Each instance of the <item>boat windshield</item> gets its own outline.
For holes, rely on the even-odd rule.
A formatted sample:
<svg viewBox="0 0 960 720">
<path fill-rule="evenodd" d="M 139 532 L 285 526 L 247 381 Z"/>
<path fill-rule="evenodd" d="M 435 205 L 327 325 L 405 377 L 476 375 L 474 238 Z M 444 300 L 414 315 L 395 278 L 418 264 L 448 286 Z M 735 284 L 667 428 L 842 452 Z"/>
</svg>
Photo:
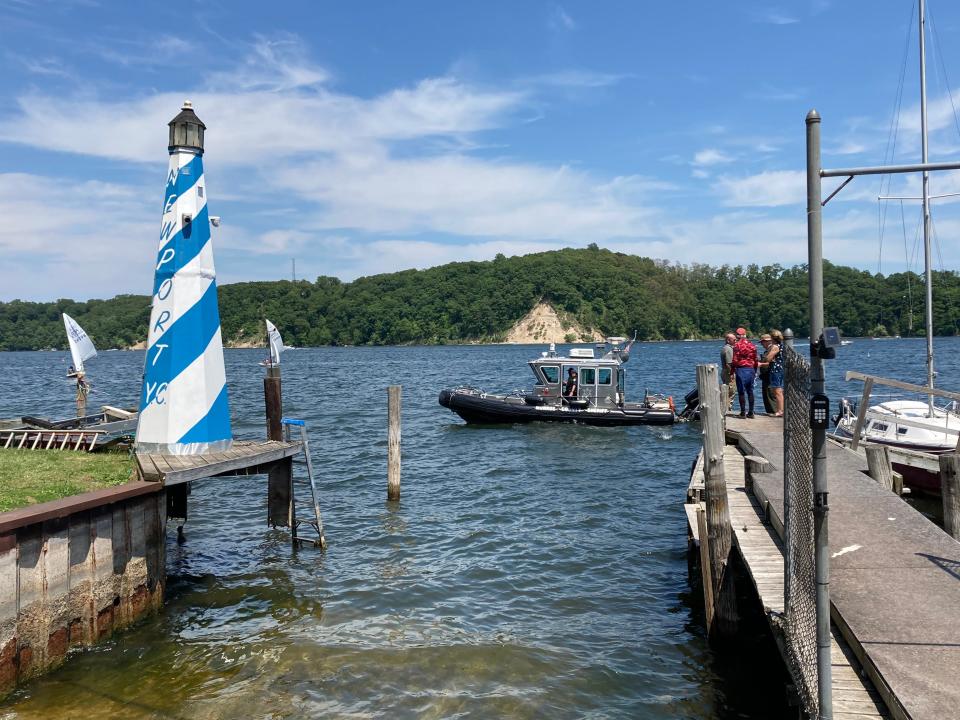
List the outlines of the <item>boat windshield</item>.
<svg viewBox="0 0 960 720">
<path fill-rule="evenodd" d="M 540 370 L 548 384 L 557 384 L 559 381 L 559 372 L 560 374 L 559 366 L 551 366 L 546 365 L 540 366 Z"/>
</svg>

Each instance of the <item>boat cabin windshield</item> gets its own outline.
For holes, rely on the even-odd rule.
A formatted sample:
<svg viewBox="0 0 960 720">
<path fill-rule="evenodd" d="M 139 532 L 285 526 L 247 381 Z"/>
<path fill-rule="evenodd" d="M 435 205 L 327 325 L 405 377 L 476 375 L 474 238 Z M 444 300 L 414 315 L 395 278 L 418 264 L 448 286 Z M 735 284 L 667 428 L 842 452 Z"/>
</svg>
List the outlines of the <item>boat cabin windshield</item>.
<svg viewBox="0 0 960 720">
<path fill-rule="evenodd" d="M 570 370 L 577 372 L 577 398 L 590 400 L 594 406 L 610 406 L 618 404 L 623 401 L 624 380 L 624 370 L 619 364 L 606 359 L 570 357 L 558 357 L 529 362 L 536 379 L 536 393 L 542 397 L 559 399 L 566 391 Z"/>
</svg>

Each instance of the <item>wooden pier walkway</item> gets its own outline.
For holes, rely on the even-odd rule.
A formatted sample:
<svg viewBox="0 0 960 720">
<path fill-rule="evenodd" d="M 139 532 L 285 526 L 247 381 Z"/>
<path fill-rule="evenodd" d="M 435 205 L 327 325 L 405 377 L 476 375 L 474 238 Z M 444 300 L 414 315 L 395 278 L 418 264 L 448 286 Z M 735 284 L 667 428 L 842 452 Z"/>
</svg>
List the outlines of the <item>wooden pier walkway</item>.
<svg viewBox="0 0 960 720">
<path fill-rule="evenodd" d="M 303 450 L 300 442 L 235 440 L 229 450 L 195 455 L 173 455 L 150 453 L 137 453 L 136 458 L 143 480 L 158 481 L 168 486 L 220 475 L 267 474 L 274 464 L 298 454 Z"/>
<path fill-rule="evenodd" d="M 783 638 L 775 617 L 784 612 L 784 556 L 781 538 L 770 524 L 765 521 L 764 507 L 746 488 L 745 456 L 736 445 L 727 445 L 724 450 L 724 465 L 727 493 L 734 544 L 743 561 L 777 643 L 783 652 Z M 861 676 L 859 662 L 836 628 L 832 626 L 832 665 L 834 720 L 869 720 L 889 717 L 879 696 L 868 680 Z M 698 457 L 691 476 L 686 506 L 693 542 L 699 544 L 695 508 L 702 494 L 704 483 L 701 453 Z"/>
<path fill-rule="evenodd" d="M 960 544 L 890 491 L 884 489 L 867 475 L 864 457 L 828 442 L 829 524 L 831 555 L 831 613 L 841 653 L 845 642 L 880 696 L 890 717 L 920 720 L 960 717 L 960 640 Z M 751 575 L 772 582 L 755 582 L 764 604 L 774 610 L 778 595 L 782 606 L 782 563 L 779 584 L 763 536 L 778 545 L 783 529 L 783 435 L 780 421 L 769 417 L 750 420 L 727 417 L 727 434 L 740 454 L 767 458 L 769 472 L 752 474 L 752 498 L 737 487 L 736 475 L 727 475 L 732 525 Z M 845 711 L 837 680 L 850 676 L 841 670 L 834 678 L 835 718 Z M 769 523 L 751 534 L 747 504 L 757 518 L 769 517 Z"/>
</svg>

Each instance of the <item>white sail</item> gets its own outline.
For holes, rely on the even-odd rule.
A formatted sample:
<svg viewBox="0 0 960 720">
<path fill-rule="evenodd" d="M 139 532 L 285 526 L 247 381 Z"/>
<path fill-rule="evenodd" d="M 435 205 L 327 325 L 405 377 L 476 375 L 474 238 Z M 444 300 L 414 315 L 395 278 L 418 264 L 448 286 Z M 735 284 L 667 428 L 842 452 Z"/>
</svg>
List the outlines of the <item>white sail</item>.
<svg viewBox="0 0 960 720">
<path fill-rule="evenodd" d="M 285 348 L 280 334 L 277 328 L 268 320 L 266 320 L 267 335 L 269 343 L 271 364 L 279 365 L 280 361 L 280 355 Z"/>
<path fill-rule="evenodd" d="M 96 356 L 97 352 L 95 347 L 87 334 L 77 323 L 72 317 L 64 313 L 63 318 L 64 323 L 75 370 L 79 372 L 84 371 L 84 361 Z"/>
</svg>

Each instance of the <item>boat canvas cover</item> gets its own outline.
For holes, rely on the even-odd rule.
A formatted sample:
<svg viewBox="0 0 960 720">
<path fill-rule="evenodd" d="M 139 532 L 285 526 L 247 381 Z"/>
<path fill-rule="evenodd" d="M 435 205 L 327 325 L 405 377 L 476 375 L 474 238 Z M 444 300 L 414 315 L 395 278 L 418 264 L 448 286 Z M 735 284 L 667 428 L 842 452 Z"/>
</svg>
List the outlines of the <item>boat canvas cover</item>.
<svg viewBox="0 0 960 720">
<path fill-rule="evenodd" d="M 268 320 L 265 319 L 269 344 L 271 362 L 275 365 L 280 365 L 280 355 L 285 348 L 283 344 L 282 338 L 276 326 Z"/>
<path fill-rule="evenodd" d="M 84 361 L 96 356 L 97 352 L 95 347 L 87 334 L 72 317 L 64 313 L 63 318 L 74 367 L 77 372 L 84 372 Z"/>
</svg>

